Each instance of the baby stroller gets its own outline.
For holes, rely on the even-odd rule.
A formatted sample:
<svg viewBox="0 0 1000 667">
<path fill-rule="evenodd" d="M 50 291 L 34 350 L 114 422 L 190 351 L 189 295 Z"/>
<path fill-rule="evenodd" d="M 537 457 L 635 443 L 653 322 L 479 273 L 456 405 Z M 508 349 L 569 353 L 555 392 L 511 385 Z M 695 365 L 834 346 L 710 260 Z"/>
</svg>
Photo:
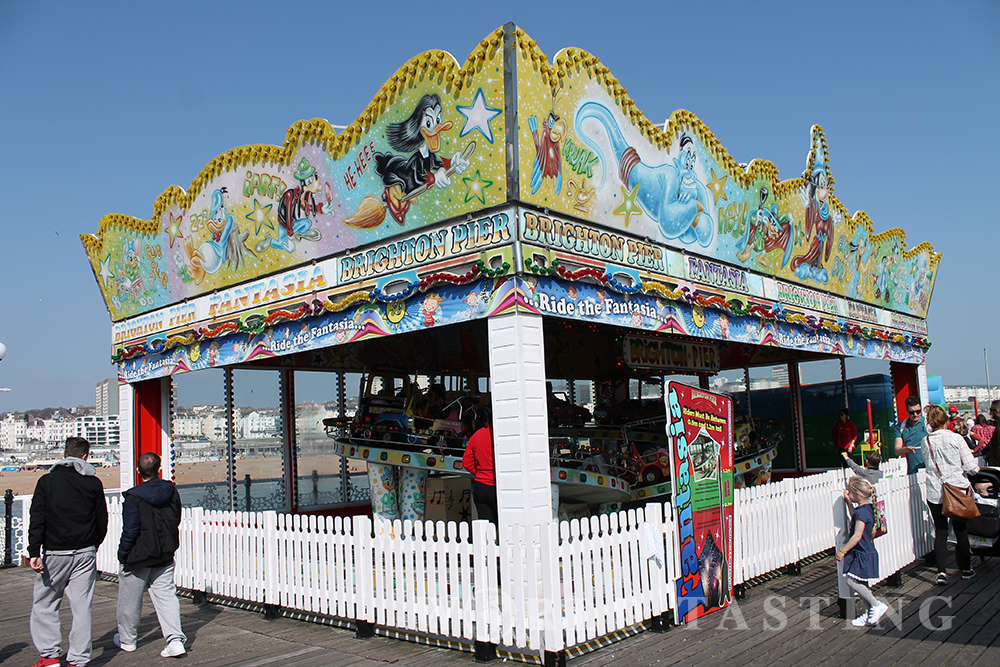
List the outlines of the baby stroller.
<svg viewBox="0 0 1000 667">
<path fill-rule="evenodd" d="M 977 473 L 971 476 L 970 480 L 974 489 L 987 490 L 981 485 L 989 483 L 990 487 L 986 493 L 979 493 L 977 500 L 980 516 L 967 522 L 971 552 L 983 558 L 989 556 L 1000 555 L 1000 470 L 992 468 L 983 468 Z"/>
</svg>

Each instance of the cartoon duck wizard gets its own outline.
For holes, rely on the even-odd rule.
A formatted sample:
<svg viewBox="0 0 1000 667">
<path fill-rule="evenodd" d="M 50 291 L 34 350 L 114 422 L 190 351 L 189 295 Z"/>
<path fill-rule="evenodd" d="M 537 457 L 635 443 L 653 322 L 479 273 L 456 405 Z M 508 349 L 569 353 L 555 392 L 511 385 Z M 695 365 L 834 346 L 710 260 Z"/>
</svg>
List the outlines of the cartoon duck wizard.
<svg viewBox="0 0 1000 667">
<path fill-rule="evenodd" d="M 423 96 L 412 113 L 405 121 L 389 125 L 387 133 L 388 143 L 394 150 L 413 153 L 408 158 L 386 153 L 376 153 L 376 173 L 381 177 L 386 189 L 382 196 L 388 211 L 398 223 L 404 224 L 406 214 L 414 198 L 403 198 L 419 189 L 433 186 L 444 189 L 450 185 L 449 169 L 462 174 L 470 163 L 459 151 L 450 159 L 442 159 L 436 154 L 440 148 L 441 133 L 453 127 L 451 122 L 443 122 L 442 106 L 437 94 Z"/>
</svg>

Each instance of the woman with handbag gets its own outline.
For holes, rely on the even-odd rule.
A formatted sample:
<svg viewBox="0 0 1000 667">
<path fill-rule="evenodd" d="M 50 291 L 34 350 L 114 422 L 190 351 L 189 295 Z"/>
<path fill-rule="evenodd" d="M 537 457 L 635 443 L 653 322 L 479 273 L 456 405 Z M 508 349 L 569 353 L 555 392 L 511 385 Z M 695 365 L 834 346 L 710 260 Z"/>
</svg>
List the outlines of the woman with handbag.
<svg viewBox="0 0 1000 667">
<path fill-rule="evenodd" d="M 947 574 L 945 567 L 947 556 L 948 522 L 950 517 L 956 540 L 956 561 L 964 579 L 971 579 L 976 575 L 971 566 L 971 556 L 966 521 L 978 515 L 973 498 L 971 486 L 966 475 L 978 472 L 979 468 L 963 438 L 947 428 L 948 416 L 940 406 L 932 405 L 927 408 L 927 422 L 932 432 L 923 440 L 922 451 L 926 463 L 926 498 L 933 518 L 935 529 L 935 557 L 938 569 L 937 584 L 947 585 Z"/>
</svg>

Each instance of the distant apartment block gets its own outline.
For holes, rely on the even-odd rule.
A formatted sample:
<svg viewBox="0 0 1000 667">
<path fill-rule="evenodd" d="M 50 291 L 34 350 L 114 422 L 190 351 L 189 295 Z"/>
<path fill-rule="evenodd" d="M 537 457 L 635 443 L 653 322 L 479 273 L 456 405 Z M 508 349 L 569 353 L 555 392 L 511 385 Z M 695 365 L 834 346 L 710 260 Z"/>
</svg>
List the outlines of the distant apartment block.
<svg viewBox="0 0 1000 667">
<path fill-rule="evenodd" d="M 106 417 L 119 414 L 119 403 L 118 382 L 117 378 L 108 378 L 96 384 L 95 391 L 95 414 L 100 417 Z"/>
<path fill-rule="evenodd" d="M 7 451 L 31 451 L 62 448 L 68 437 L 82 437 L 88 440 L 93 448 L 118 448 L 120 439 L 118 414 L 105 417 L 87 416 L 70 419 L 54 419 L 44 420 L 31 418 L 13 413 L 8 413 L 0 423 L 0 449 Z"/>
</svg>

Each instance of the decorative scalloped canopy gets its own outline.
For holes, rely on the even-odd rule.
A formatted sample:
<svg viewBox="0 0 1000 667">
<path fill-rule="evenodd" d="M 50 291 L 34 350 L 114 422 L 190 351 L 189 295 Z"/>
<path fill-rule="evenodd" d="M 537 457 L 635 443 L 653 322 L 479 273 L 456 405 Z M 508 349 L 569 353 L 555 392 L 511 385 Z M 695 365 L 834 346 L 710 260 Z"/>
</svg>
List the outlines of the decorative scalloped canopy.
<svg viewBox="0 0 1000 667">
<path fill-rule="evenodd" d="M 113 319 L 117 321 L 394 237 L 510 202 L 520 202 L 776 278 L 922 318 L 926 317 L 940 255 L 926 242 L 908 250 L 901 228 L 878 233 L 863 210 L 852 215 L 836 197 L 825 133 L 813 126 L 803 176 L 781 181 L 773 163 L 759 159 L 741 167 L 703 122 L 689 111 L 677 110 L 663 126 L 650 122 L 598 58 L 577 48 L 559 50 L 552 62 L 522 30 L 507 25 L 488 35 L 461 65 L 446 51 L 432 50 L 410 59 L 385 83 L 354 122 L 339 134 L 324 120 L 299 121 L 290 127 L 282 146 L 249 145 L 230 150 L 206 164 L 187 190 L 171 185 L 156 199 L 150 221 L 112 213 L 101 219 L 97 234 L 80 236 Z M 517 152 L 508 173 L 506 146 Z"/>
</svg>

